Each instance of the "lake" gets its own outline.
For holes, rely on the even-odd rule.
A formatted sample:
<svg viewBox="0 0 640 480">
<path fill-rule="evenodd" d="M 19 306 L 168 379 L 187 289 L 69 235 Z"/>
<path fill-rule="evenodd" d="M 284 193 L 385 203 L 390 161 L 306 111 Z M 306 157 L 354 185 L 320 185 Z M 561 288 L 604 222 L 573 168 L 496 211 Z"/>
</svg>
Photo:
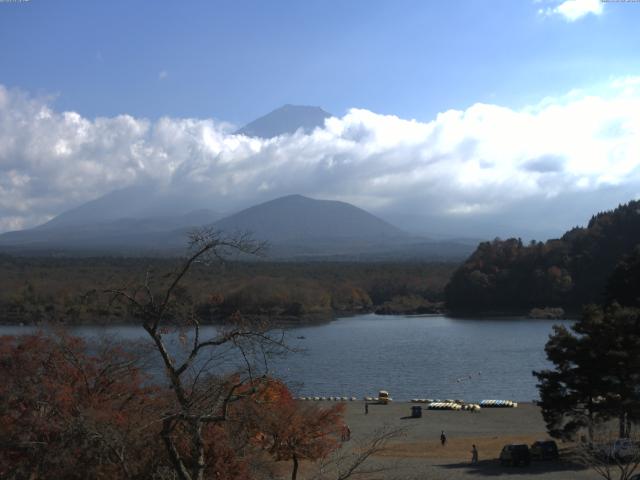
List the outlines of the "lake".
<svg viewBox="0 0 640 480">
<path fill-rule="evenodd" d="M 396 400 L 418 398 L 461 399 L 468 401 L 487 399 L 510 399 L 518 401 L 530 401 L 537 398 L 536 380 L 530 372 L 548 367 L 543 349 L 554 324 L 570 325 L 572 321 L 558 321 L 511 318 L 489 319 L 467 319 L 438 316 L 379 316 L 371 314 L 335 320 L 328 323 L 286 329 L 288 343 L 305 351 L 272 361 L 272 368 L 282 378 L 293 386 L 297 395 L 312 396 L 377 396 L 378 389 L 387 389 Z M 74 327 L 73 333 L 86 337 L 106 334 L 129 340 L 143 338 L 146 334 L 141 328 L 133 326 L 93 327 Z M 0 334 L 13 334 L 31 331 L 29 327 L 0 326 Z"/>
</svg>

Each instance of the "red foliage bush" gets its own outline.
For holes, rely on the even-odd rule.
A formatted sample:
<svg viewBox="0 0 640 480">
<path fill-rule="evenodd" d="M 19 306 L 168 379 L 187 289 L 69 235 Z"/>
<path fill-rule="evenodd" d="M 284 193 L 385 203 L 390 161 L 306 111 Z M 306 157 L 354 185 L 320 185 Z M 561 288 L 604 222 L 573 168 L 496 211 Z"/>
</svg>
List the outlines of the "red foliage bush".
<svg viewBox="0 0 640 480">
<path fill-rule="evenodd" d="M 134 355 L 115 345 L 103 344 L 92 354 L 87 353 L 87 347 L 81 339 L 64 335 L 58 337 L 39 335 L 0 338 L 0 478 L 127 478 L 144 476 L 157 464 L 152 439 L 157 430 L 153 422 L 153 415 L 157 413 L 159 397 L 155 395 L 155 389 L 145 384 L 147 379 L 137 367 Z"/>
</svg>

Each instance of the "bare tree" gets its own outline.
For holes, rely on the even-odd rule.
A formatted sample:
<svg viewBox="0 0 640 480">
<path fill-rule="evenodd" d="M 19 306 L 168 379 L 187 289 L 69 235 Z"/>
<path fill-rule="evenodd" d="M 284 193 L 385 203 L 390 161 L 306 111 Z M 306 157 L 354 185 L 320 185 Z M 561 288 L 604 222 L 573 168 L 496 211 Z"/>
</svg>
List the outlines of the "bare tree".
<svg viewBox="0 0 640 480">
<path fill-rule="evenodd" d="M 109 290 L 113 301 L 120 301 L 127 305 L 131 314 L 140 320 L 161 359 L 173 399 L 160 419 L 162 440 L 177 478 L 181 480 L 203 480 L 208 463 L 207 455 L 208 443 L 216 440 L 207 437 L 205 431 L 209 426 L 224 423 L 229 417 L 230 406 L 253 391 L 266 375 L 267 359 L 271 353 L 284 349 L 283 339 L 270 335 L 267 325 L 247 322 L 238 314 L 227 326 L 218 328 L 208 336 L 203 334 L 201 323 L 181 287 L 181 283 L 195 264 L 221 260 L 231 253 L 259 255 L 265 247 L 246 234 L 227 236 L 211 229 L 201 229 L 190 234 L 189 253 L 180 267 L 165 279 L 161 288 L 154 284 L 153 276 L 148 272 L 144 284 L 131 288 L 126 287 Z M 169 345 L 177 337 L 183 345 L 183 353 L 179 359 Z M 244 364 L 244 368 L 230 371 L 229 352 L 233 352 L 231 357 Z"/>
<path fill-rule="evenodd" d="M 317 472 L 312 476 L 312 480 L 344 480 L 363 475 L 370 475 L 397 470 L 394 466 L 370 464 L 371 457 L 383 451 L 389 442 L 404 436 L 406 430 L 398 428 L 383 427 L 373 432 L 370 436 L 357 441 L 349 448 L 337 450 L 317 464 Z"/>
<path fill-rule="evenodd" d="M 618 431 L 610 431 L 602 428 L 594 429 L 593 440 L 589 442 L 582 442 L 577 445 L 574 451 L 575 460 L 590 468 L 605 480 L 630 480 L 638 470 L 640 465 L 640 450 L 637 436 L 630 438 L 618 438 Z"/>
</svg>

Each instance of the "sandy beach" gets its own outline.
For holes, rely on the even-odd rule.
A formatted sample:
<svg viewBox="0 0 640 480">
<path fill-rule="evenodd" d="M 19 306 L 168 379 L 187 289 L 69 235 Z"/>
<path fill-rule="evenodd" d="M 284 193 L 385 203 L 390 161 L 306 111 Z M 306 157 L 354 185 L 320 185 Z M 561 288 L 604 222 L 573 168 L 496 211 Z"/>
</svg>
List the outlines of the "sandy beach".
<svg viewBox="0 0 640 480">
<path fill-rule="evenodd" d="M 402 402 L 385 405 L 369 405 L 369 413 L 365 414 L 364 402 L 347 402 L 345 418 L 352 433 L 352 446 L 382 427 L 404 429 L 404 436 L 392 441 L 385 450 L 373 458 L 372 464 L 388 467 L 387 471 L 365 477 L 372 479 L 463 479 L 497 477 L 505 478 L 565 480 L 600 478 L 591 471 L 570 461 L 566 453 L 567 446 L 559 443 L 562 458 L 558 461 L 535 461 L 528 467 L 502 467 L 497 460 L 503 445 L 511 443 L 532 443 L 536 440 L 548 438 L 539 408 L 531 403 L 520 404 L 517 408 L 484 409 L 475 413 L 464 411 L 435 411 L 423 409 L 423 418 L 410 418 L 412 403 Z M 472 444 L 477 446 L 480 461 L 475 465 L 470 464 Z M 440 434 L 443 429 L 448 440 L 443 448 L 440 442 Z M 327 405 L 332 402 L 320 402 Z"/>
</svg>

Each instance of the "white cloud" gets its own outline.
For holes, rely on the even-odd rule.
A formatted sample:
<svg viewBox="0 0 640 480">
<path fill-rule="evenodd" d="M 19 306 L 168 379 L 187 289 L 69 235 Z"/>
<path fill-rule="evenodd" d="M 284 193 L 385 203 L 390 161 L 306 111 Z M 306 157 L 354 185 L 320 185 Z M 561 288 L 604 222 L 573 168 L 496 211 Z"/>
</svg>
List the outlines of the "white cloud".
<svg viewBox="0 0 640 480">
<path fill-rule="evenodd" d="M 542 8 L 538 10 L 539 14 L 546 16 L 560 16 L 569 22 L 573 22 L 582 18 L 589 14 L 598 15 L 603 14 L 603 4 L 602 0 L 566 0 L 553 7 Z"/>
<path fill-rule="evenodd" d="M 55 111 L 48 101 L 0 86 L 0 231 L 34 225 L 62 211 L 117 188 L 148 182 L 192 192 L 205 192 L 213 210 L 230 210 L 289 193 L 351 201 L 362 207 L 380 211 L 463 216 L 502 211 L 529 202 L 532 206 L 546 198 L 583 192 L 593 194 L 612 189 L 640 191 L 640 93 L 625 87 L 636 84 L 633 79 L 618 79 L 595 95 L 579 91 L 518 110 L 497 105 L 477 103 L 464 110 L 449 110 L 424 123 L 352 108 L 343 118 L 328 118 L 324 129 L 266 140 L 230 134 L 228 125 L 209 120 L 162 118 L 154 122 L 125 115 L 90 120 L 76 113 Z"/>
</svg>

